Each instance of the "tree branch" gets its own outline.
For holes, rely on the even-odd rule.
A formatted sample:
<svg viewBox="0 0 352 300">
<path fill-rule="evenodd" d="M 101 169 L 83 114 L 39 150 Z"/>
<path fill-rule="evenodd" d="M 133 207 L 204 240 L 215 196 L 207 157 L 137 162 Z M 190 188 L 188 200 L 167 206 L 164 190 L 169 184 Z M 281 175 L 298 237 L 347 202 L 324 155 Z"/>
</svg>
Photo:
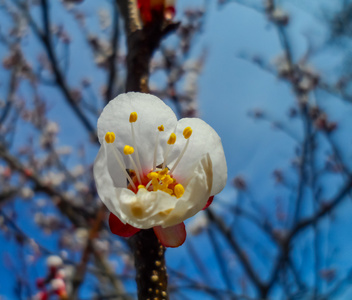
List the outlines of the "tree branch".
<svg viewBox="0 0 352 300">
<path fill-rule="evenodd" d="M 44 32 L 37 26 L 24 4 L 21 3 L 17 0 L 15 0 L 15 4 L 19 7 L 30 24 L 33 31 L 37 36 L 43 45 L 48 55 L 52 68 L 55 78 L 57 84 L 63 94 L 66 101 L 83 125 L 89 133 L 91 138 L 93 142 L 99 143 L 96 135 L 95 126 L 93 126 L 87 117 L 82 111 L 77 104 L 75 100 L 72 96 L 69 88 L 59 67 L 58 61 L 55 53 L 51 43 L 51 38 L 50 26 L 51 28 L 49 9 L 47 0 L 41 0 L 42 17 L 43 21 L 44 28 Z"/>
<path fill-rule="evenodd" d="M 47 184 L 32 170 L 25 166 L 16 158 L 9 153 L 4 146 L 0 144 L 0 158 L 7 162 L 12 169 L 17 171 L 23 175 L 35 184 L 35 190 L 41 191 L 45 193 L 49 196 L 57 199 L 59 201 L 54 201 L 59 210 L 76 226 L 83 226 L 86 222 L 85 217 L 90 214 L 81 207 L 76 207 L 71 204 L 73 201 L 59 191 Z"/>
<path fill-rule="evenodd" d="M 238 243 L 232 235 L 229 227 L 228 229 L 223 220 L 218 217 L 214 214 L 210 208 L 206 209 L 206 213 L 210 221 L 216 225 L 220 231 L 226 238 L 232 248 L 237 255 L 242 264 L 244 269 L 251 280 L 260 293 L 262 297 L 266 295 L 265 286 L 257 274 L 254 270 L 248 257 L 245 253 L 241 248 Z"/>
</svg>

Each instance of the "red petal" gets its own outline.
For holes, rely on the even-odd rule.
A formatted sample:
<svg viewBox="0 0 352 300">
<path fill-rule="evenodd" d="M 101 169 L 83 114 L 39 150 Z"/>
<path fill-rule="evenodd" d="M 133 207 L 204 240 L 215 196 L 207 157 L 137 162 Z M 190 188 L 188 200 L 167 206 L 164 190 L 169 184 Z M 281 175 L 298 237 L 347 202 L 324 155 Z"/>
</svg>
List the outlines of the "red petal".
<svg viewBox="0 0 352 300">
<path fill-rule="evenodd" d="M 153 228 L 155 233 L 159 240 L 162 245 L 166 247 L 176 247 L 181 246 L 184 242 L 186 238 L 186 232 L 184 223 L 183 222 L 176 225 L 170 227 L 164 228 L 160 227 L 162 226 L 157 226 Z"/>
<path fill-rule="evenodd" d="M 123 224 L 119 219 L 119 218 L 114 215 L 115 214 L 110 213 L 109 218 L 109 226 L 112 233 L 119 236 L 124 237 L 129 237 L 140 231 L 140 229 L 134 227 L 126 223 L 127 224 Z"/>
<path fill-rule="evenodd" d="M 214 198 L 214 196 L 213 196 L 209 197 L 209 198 L 205 206 L 202 210 L 204 210 L 209 207 L 212 203 Z"/>
</svg>

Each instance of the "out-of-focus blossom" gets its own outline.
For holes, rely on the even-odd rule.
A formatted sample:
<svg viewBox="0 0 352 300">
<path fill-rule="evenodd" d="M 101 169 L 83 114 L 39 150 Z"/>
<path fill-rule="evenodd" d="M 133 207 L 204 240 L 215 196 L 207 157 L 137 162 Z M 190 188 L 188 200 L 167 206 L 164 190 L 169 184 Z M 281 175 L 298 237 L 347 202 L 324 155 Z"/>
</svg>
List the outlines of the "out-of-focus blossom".
<svg viewBox="0 0 352 300">
<path fill-rule="evenodd" d="M 53 172 L 49 172 L 45 177 L 45 183 L 49 185 L 55 186 L 59 186 L 66 178 L 65 179 L 65 174 L 60 172 L 60 173 Z"/>
<path fill-rule="evenodd" d="M 75 231 L 74 235 L 77 242 L 81 247 L 85 246 L 86 242 L 87 242 L 88 236 L 89 234 L 87 229 L 85 228 L 77 228 Z"/>
<path fill-rule="evenodd" d="M 63 265 L 63 261 L 62 260 L 59 256 L 55 255 L 52 255 L 48 257 L 46 263 L 49 268 L 58 268 L 62 266 Z"/>
<path fill-rule="evenodd" d="M 33 198 L 34 194 L 33 190 L 31 188 L 27 187 L 24 187 L 22 188 L 20 193 L 22 198 L 25 199 L 29 199 Z"/>
<path fill-rule="evenodd" d="M 66 290 L 66 286 L 65 281 L 61 278 L 55 278 L 50 282 L 51 286 L 51 287 L 54 293 L 58 295 L 59 297 L 63 298 L 67 295 Z"/>
<path fill-rule="evenodd" d="M 72 176 L 77 177 L 78 177 L 84 174 L 85 170 L 83 166 L 81 165 L 77 165 L 70 171 Z"/>
</svg>

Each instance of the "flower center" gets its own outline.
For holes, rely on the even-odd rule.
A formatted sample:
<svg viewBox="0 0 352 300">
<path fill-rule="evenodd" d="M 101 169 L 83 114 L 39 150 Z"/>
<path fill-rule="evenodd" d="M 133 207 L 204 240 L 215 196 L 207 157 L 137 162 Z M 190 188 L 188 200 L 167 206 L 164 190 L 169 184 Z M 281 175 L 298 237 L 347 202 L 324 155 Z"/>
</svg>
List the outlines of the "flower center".
<svg viewBox="0 0 352 300">
<path fill-rule="evenodd" d="M 142 184 L 139 184 L 137 188 L 133 188 L 131 184 L 127 187 L 131 190 L 136 193 L 140 189 L 145 189 L 148 191 L 157 191 L 159 190 L 177 198 L 181 198 L 184 193 L 184 187 L 173 178 L 169 173 L 169 168 L 159 169 L 150 171 L 147 175 L 142 178 Z M 134 183 L 137 183 L 138 179 L 134 170 L 130 170 L 129 172 Z"/>
<path fill-rule="evenodd" d="M 131 190 L 135 193 L 137 193 L 139 189 L 145 189 L 148 191 L 157 191 L 159 190 L 177 198 L 181 198 L 185 191 L 184 187 L 173 178 L 172 174 L 184 155 L 188 147 L 192 131 L 191 127 L 186 127 L 183 132 L 183 136 L 187 141 L 184 147 L 172 168 L 171 169 L 167 168 L 168 158 L 169 154 L 173 147 L 176 141 L 176 133 L 171 133 L 167 143 L 164 155 L 164 159 L 161 168 L 157 168 L 156 163 L 158 151 L 159 139 L 160 134 L 165 131 L 163 125 L 158 126 L 156 135 L 153 164 L 153 169 L 146 175 L 143 174 L 140 162 L 139 154 L 136 145 L 136 139 L 135 135 L 134 124 L 137 120 L 138 116 L 136 112 L 131 112 L 129 120 L 131 124 L 132 146 L 126 144 L 123 150 L 124 155 L 129 156 L 133 169 L 126 170 L 123 166 L 124 166 L 121 155 L 117 149 L 113 144 L 115 140 L 115 136 L 114 132 L 106 132 L 105 139 L 106 143 L 112 147 L 114 155 L 120 167 L 124 173 L 129 183 L 127 188 Z M 132 155 L 133 153 L 135 157 L 135 160 Z"/>
</svg>

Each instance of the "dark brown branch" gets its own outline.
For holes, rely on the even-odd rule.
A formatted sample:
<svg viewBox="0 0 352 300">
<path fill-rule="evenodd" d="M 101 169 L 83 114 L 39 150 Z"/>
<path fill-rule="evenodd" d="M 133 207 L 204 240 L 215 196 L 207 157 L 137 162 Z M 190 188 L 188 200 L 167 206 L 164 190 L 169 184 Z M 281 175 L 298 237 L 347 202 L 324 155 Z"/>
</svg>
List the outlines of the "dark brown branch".
<svg viewBox="0 0 352 300">
<path fill-rule="evenodd" d="M 117 0 L 121 14 L 123 14 L 127 39 L 128 52 L 127 57 L 127 71 L 126 92 L 131 91 L 138 91 L 147 93 L 149 90 L 148 84 L 149 76 L 149 66 L 152 55 L 159 45 L 160 41 L 168 34 L 174 31 L 179 25 L 179 23 L 173 23 L 165 22 L 163 12 L 161 14 L 155 13 L 153 15 L 153 21 L 141 27 L 139 18 L 136 15 L 136 7 L 133 1 L 121 1 Z"/>
<path fill-rule="evenodd" d="M 158 300 L 165 299 L 169 299 L 167 287 L 168 278 L 165 263 L 165 247 L 161 245 L 158 239 L 155 235 L 153 229 L 146 230 L 142 230 L 129 239 L 129 241 L 134 254 L 136 271 L 137 273 L 136 279 L 138 291 L 138 299 L 153 299 Z"/>
</svg>

